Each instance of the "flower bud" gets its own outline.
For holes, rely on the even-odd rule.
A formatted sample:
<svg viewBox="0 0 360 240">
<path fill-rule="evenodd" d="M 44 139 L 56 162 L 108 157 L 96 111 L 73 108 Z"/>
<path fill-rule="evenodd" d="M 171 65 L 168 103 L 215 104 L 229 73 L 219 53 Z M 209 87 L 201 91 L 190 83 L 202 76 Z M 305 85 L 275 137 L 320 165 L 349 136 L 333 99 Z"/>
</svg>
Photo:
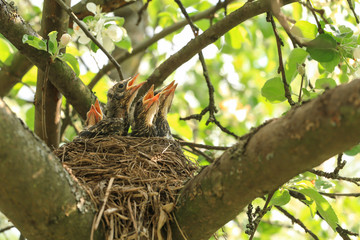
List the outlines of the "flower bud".
<svg viewBox="0 0 360 240">
<path fill-rule="evenodd" d="M 71 38 L 72 37 L 68 34 L 66 33 L 62 35 L 60 39 L 60 47 L 62 48 L 66 47 L 69 42 L 70 42 Z"/>
</svg>

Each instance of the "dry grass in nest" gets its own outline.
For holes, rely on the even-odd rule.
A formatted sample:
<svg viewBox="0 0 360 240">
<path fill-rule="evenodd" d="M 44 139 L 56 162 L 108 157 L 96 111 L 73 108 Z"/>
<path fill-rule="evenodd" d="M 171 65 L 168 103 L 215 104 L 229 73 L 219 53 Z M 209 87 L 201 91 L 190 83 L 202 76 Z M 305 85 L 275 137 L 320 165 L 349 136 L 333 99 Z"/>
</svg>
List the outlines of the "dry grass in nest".
<svg viewBox="0 0 360 240">
<path fill-rule="evenodd" d="M 113 136 L 89 139 L 78 138 L 53 152 L 62 160 L 64 166 L 83 186 L 88 192 L 98 210 L 98 216 L 94 222 L 94 229 L 101 222 L 106 226 L 107 239 L 171 239 L 171 231 L 169 226 L 170 214 L 175 204 L 179 191 L 187 180 L 193 177 L 198 168 L 184 156 L 178 144 L 174 141 L 162 138 L 141 138 Z"/>
</svg>

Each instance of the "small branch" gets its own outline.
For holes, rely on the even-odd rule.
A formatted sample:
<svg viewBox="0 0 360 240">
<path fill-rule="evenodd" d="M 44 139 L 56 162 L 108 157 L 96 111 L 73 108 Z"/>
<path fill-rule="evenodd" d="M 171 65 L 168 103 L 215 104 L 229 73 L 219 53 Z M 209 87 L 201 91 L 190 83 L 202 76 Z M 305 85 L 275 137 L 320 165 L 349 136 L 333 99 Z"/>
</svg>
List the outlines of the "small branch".
<svg viewBox="0 0 360 240">
<path fill-rule="evenodd" d="M 272 197 L 274 193 L 273 191 L 272 193 L 268 194 L 268 196 L 264 205 L 262 209 L 256 209 L 255 214 L 256 215 L 257 215 L 256 219 L 252 221 L 252 217 L 249 219 L 249 225 L 252 226 L 251 230 L 245 233 L 249 234 L 250 232 L 250 235 L 249 240 L 252 240 L 256 232 L 258 226 L 262 218 L 267 212 L 271 210 L 271 205 L 269 208 L 268 206 Z M 248 212 L 248 216 L 251 215 L 253 215 Z M 252 222 L 250 222 L 251 219 Z"/>
<path fill-rule="evenodd" d="M 295 223 L 299 225 L 300 227 L 304 229 L 304 231 L 310 235 L 311 235 L 312 238 L 316 240 L 320 240 L 319 239 L 312 231 L 308 229 L 305 225 L 300 219 L 296 218 L 291 214 L 280 206 L 275 206 L 276 208 L 292 221 L 293 225 Z"/>
<path fill-rule="evenodd" d="M 207 126 L 210 122 L 214 123 L 224 132 L 235 137 L 237 139 L 240 137 L 238 136 L 226 128 L 222 126 L 218 120 L 216 119 L 215 114 L 218 111 L 215 105 L 214 94 L 214 88 L 212 84 L 208 73 L 208 69 L 202 51 L 200 50 L 198 54 L 203 70 L 203 74 L 207 84 L 209 95 L 209 104 L 201 113 L 198 117 L 202 118 L 203 115 L 207 112 L 209 112 L 209 117 L 206 123 Z M 195 26 L 185 9 L 180 0 L 175 0 L 189 24 L 192 30 L 195 37 L 196 38 L 197 37 L 199 33 L 199 29 Z"/>
<path fill-rule="evenodd" d="M 5 227 L 1 229 L 0 228 L 0 233 L 2 233 L 11 229 L 15 227 L 16 226 L 8 226 L 6 227 Z"/>
<path fill-rule="evenodd" d="M 156 34 L 151 38 L 144 41 L 138 44 L 134 45 L 133 50 L 130 54 L 129 52 L 122 53 L 118 56 L 115 56 L 116 60 L 120 63 L 134 56 L 139 53 L 144 51 L 159 40 L 170 34 L 187 25 L 188 24 L 187 20 L 183 20 L 176 23 L 166 28 L 162 31 Z M 222 8 L 235 0 L 228 0 L 197 14 L 190 17 L 194 21 L 200 20 L 206 18 L 208 18 L 214 14 L 218 10 Z M 99 71 L 91 81 L 88 86 L 91 90 L 95 86 L 98 81 L 106 74 L 113 69 L 113 64 L 107 64 Z M 164 79 L 160 79 L 159 82 L 151 83 L 156 85 L 154 87 L 160 86 Z"/>
<path fill-rule="evenodd" d="M 86 36 L 90 38 L 104 53 L 112 63 L 113 63 L 117 70 L 119 74 L 120 80 L 123 80 L 124 78 L 122 73 L 121 68 L 119 64 L 105 49 L 102 45 L 87 29 L 84 25 L 76 16 L 73 12 L 70 7 L 69 7 L 61 0 L 56 0 L 57 3 L 66 11 L 73 21 L 77 23 L 80 28 L 82 29 Z"/>
<path fill-rule="evenodd" d="M 281 72 L 283 84 L 284 84 L 285 96 L 291 106 L 294 106 L 295 104 L 291 97 L 291 93 L 289 87 L 289 85 L 286 79 L 285 71 L 283 63 L 281 47 L 283 44 L 283 43 L 277 31 L 275 23 L 271 13 L 267 13 L 267 21 L 271 23 L 276 39 L 277 46 L 279 59 L 279 66 L 278 73 L 280 73 Z"/>
<path fill-rule="evenodd" d="M 138 12 L 138 19 L 136 23 L 136 25 L 140 25 L 139 24 L 141 21 L 143 12 L 147 9 L 149 4 L 152 0 L 147 0 L 145 4 L 142 6 Z"/>
<path fill-rule="evenodd" d="M 336 199 L 336 197 L 360 197 L 360 193 L 331 193 L 319 192 L 320 194 L 331 198 Z"/>
<path fill-rule="evenodd" d="M 315 10 L 312 6 L 310 1 L 308 0 L 307 1 L 305 6 L 310 10 L 313 15 L 316 22 L 318 28 L 318 32 L 321 34 L 325 33 L 324 32 L 324 31 L 316 15 Z"/>
<path fill-rule="evenodd" d="M 346 166 L 346 161 L 344 160 L 342 160 L 343 153 L 342 153 L 338 155 L 337 160 L 337 165 L 333 172 L 334 174 L 338 175 L 339 171 L 344 168 L 345 164 Z"/>
<path fill-rule="evenodd" d="M 346 181 L 351 182 L 357 185 L 358 186 L 360 186 L 360 178 L 355 178 L 339 176 L 340 175 L 333 173 L 335 172 L 329 173 L 322 171 L 313 169 L 308 171 L 319 176 L 321 176 L 330 179 L 334 179 Z"/>
<path fill-rule="evenodd" d="M 339 225 L 338 225 L 336 229 L 336 230 L 339 234 L 344 240 L 351 240 L 348 235 L 357 236 L 359 236 L 359 234 L 355 233 L 343 228 Z"/>
<path fill-rule="evenodd" d="M 230 147 L 217 146 L 213 146 L 201 144 L 188 142 L 184 141 L 179 141 L 180 145 L 185 146 L 189 146 L 194 147 L 207 149 L 212 150 L 226 150 Z"/>
<path fill-rule="evenodd" d="M 353 5 L 351 0 L 347 0 L 349 7 L 353 13 L 357 23 L 358 25 L 360 23 L 359 19 L 356 13 Z"/>
</svg>

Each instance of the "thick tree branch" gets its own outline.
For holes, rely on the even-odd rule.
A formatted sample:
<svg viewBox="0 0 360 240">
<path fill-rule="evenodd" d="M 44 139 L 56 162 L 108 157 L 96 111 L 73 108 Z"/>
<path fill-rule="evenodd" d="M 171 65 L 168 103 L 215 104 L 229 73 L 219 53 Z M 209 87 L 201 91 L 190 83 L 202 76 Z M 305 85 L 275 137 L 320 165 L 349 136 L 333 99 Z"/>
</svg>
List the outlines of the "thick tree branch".
<svg viewBox="0 0 360 240">
<path fill-rule="evenodd" d="M 0 203 L 0 209 L 22 233 L 28 239 L 34 240 L 53 239 L 81 239 L 88 240 L 90 236 L 90 231 L 93 219 L 95 215 L 92 205 L 89 201 L 86 193 L 72 178 L 64 169 L 58 159 L 52 154 L 47 146 L 38 138 L 34 134 L 24 127 L 24 123 L 16 117 L 0 98 Z M 102 239 L 99 235 L 96 239 Z"/>
<path fill-rule="evenodd" d="M 147 79 L 147 83 L 143 85 L 139 92 L 141 94 L 145 92 L 153 84 L 157 87 L 161 85 L 164 80 L 181 65 L 191 59 L 194 55 L 198 54 L 201 50 L 218 39 L 227 32 L 239 24 L 246 20 L 270 10 L 271 1 L 267 0 L 261 0 L 259 1 L 249 1 L 241 7 L 213 25 L 200 35 L 188 42 L 188 44 L 176 53 L 171 56 L 158 67 L 154 71 Z M 281 3 L 284 5 L 295 2 L 297 0 L 286 0 Z"/>
<path fill-rule="evenodd" d="M 360 128 L 357 127 L 360 120 L 360 79 L 327 91 L 317 98 L 299 107 L 292 109 L 284 116 L 270 122 L 259 129 L 253 135 L 249 134 L 228 150 L 212 164 L 204 169 L 192 180 L 185 187 L 181 195 L 175 215 L 183 233 L 185 233 L 188 239 L 208 239 L 213 233 L 227 222 L 232 219 L 248 204 L 255 198 L 261 196 L 274 190 L 295 176 L 318 165 L 329 158 L 352 147 L 360 141 Z M 174 239 L 181 239 L 180 235 L 175 224 L 172 229 L 175 235 Z"/>
<path fill-rule="evenodd" d="M 5 23 L 0 25 L 0 33 L 4 35 L 12 44 L 34 64 L 43 71 L 45 71 L 46 65 L 50 55 L 47 52 L 38 50 L 26 44 L 22 44 L 22 36 L 25 34 L 38 36 L 36 32 L 18 15 L 12 7 L 3 0 L 0 0 L 0 22 Z M 84 120 L 86 117 L 86 113 L 90 107 L 91 103 L 95 101 L 95 96 L 82 82 L 75 74 L 71 68 L 65 63 L 57 59 L 54 63 L 50 64 L 49 71 L 49 79 L 54 86 L 66 97 L 70 104 L 71 103 Z"/>
<path fill-rule="evenodd" d="M 131 53 L 129 52 L 124 52 L 117 56 L 114 56 L 116 60 L 120 63 L 130 58 L 135 55 L 144 51 L 159 40 L 181 28 L 187 25 L 187 20 L 185 19 L 178 22 L 166 28 L 160 32 L 156 34 L 151 38 L 144 41 L 138 44 L 135 44 Z M 235 0 L 227 0 L 220 3 L 204 11 L 194 15 L 190 17 L 192 21 L 197 21 L 202 19 L 211 17 L 216 11 L 224 7 Z M 109 63 L 102 68 L 96 75 L 92 80 L 88 86 L 91 90 L 95 85 L 104 75 L 108 73 L 113 69 L 113 64 Z M 164 80 L 164 79 L 156 85 L 160 86 Z"/>
<path fill-rule="evenodd" d="M 35 99 L 35 122 L 34 131 L 49 147 L 56 148 L 58 147 L 60 140 L 60 124 L 61 126 L 60 118 L 62 98 L 61 94 L 52 83 L 48 81 L 48 71 L 43 72 L 42 70 L 38 69 Z M 44 1 L 41 25 L 41 34 L 45 39 L 51 31 L 57 31 L 58 33 L 57 40 L 59 40 L 62 34 L 67 32 L 67 28 L 69 20 L 69 17 L 63 9 L 55 2 L 51 0 L 46 0 Z M 65 0 L 66 4 L 70 4 L 70 0 Z M 65 52 L 64 48 L 61 52 Z"/>
</svg>

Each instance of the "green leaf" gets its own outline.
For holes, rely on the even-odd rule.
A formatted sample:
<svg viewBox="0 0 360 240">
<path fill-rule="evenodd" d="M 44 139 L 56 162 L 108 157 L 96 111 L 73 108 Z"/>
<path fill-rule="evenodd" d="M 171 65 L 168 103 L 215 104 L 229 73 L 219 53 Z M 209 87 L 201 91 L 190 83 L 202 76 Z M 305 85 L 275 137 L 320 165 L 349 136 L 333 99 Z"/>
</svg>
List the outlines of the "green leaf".
<svg viewBox="0 0 360 240">
<path fill-rule="evenodd" d="M 343 25 L 341 25 L 338 27 L 340 34 L 336 35 L 338 36 L 336 37 L 349 38 L 353 35 L 353 33 L 352 29 Z"/>
<path fill-rule="evenodd" d="M 316 189 L 322 190 L 327 189 L 328 189 L 334 186 L 335 185 L 331 182 L 327 180 L 317 179 L 315 181 L 315 185 Z"/>
<path fill-rule="evenodd" d="M 335 68 L 340 62 L 340 57 L 338 52 L 336 52 L 333 59 L 331 61 L 325 62 L 320 62 L 320 63 L 324 68 L 325 70 L 329 72 L 333 72 Z"/>
<path fill-rule="evenodd" d="M 336 83 L 334 79 L 330 78 L 320 78 L 322 79 L 317 79 L 315 83 L 315 88 L 319 89 L 323 89 L 332 88 L 336 87 Z"/>
<path fill-rule="evenodd" d="M 26 43 L 31 46 L 39 50 L 47 51 L 46 41 L 34 36 L 30 35 L 24 34 L 22 40 L 23 43 Z"/>
<path fill-rule="evenodd" d="M 313 40 L 308 43 L 307 51 L 314 60 L 321 62 L 328 62 L 333 60 L 337 52 L 337 43 L 335 39 L 329 34 L 321 34 Z"/>
<path fill-rule="evenodd" d="M 297 73 L 297 69 L 298 65 L 304 63 L 305 60 L 308 55 L 308 51 L 307 53 L 304 49 L 298 48 L 296 48 L 292 50 L 288 58 L 288 60 L 285 67 L 286 78 L 288 83 L 290 83 L 296 76 L 298 72 Z"/>
<path fill-rule="evenodd" d="M 10 64 L 12 59 L 8 59 L 8 57 L 12 58 L 14 52 L 10 44 L 6 39 L 0 38 L 0 53 L 1 51 L 0 57 L 0 61 L 3 62 L 8 65 L 9 64 Z"/>
<path fill-rule="evenodd" d="M 92 40 L 90 43 L 90 49 L 94 52 L 96 53 L 99 49 L 99 48 Z"/>
<path fill-rule="evenodd" d="M 72 55 L 68 53 L 65 53 L 65 54 L 61 56 L 61 58 L 62 60 L 67 62 L 72 68 L 74 71 L 77 77 L 80 73 L 79 64 L 76 58 Z"/>
<path fill-rule="evenodd" d="M 132 51 L 132 44 L 131 40 L 128 36 L 124 36 L 122 40 L 114 44 L 117 46 L 117 47 L 125 49 L 130 52 Z"/>
<path fill-rule="evenodd" d="M 310 188 L 304 188 L 302 189 L 296 190 L 307 196 L 311 199 L 315 201 L 316 205 L 316 209 L 333 230 L 336 231 L 338 220 L 337 216 L 335 212 L 328 201 L 315 190 L 316 189 Z"/>
<path fill-rule="evenodd" d="M 355 146 L 349 150 L 344 152 L 346 155 L 350 156 L 354 156 L 359 153 L 360 153 L 360 146 L 359 144 Z"/>
<path fill-rule="evenodd" d="M 305 41 L 309 41 L 315 38 L 317 33 L 317 27 L 316 25 L 306 21 L 297 21 L 291 29 L 291 33 L 296 36 L 304 40 Z"/>
<path fill-rule="evenodd" d="M 266 82 L 262 88 L 261 91 L 262 96 L 263 96 L 267 99 L 272 102 L 276 101 L 280 101 L 281 102 L 286 100 L 285 96 L 285 92 L 283 83 L 280 77 L 276 77 L 268 80 Z"/>
<path fill-rule="evenodd" d="M 48 43 L 49 53 L 54 56 L 55 55 L 57 55 L 58 51 L 58 47 L 57 36 L 58 32 L 57 31 L 53 31 L 48 34 L 49 39 Z"/>
<path fill-rule="evenodd" d="M 280 189 L 276 191 L 270 201 L 270 205 L 274 205 L 281 206 L 286 205 L 290 200 L 290 195 L 288 190 L 286 189 Z"/>
</svg>

